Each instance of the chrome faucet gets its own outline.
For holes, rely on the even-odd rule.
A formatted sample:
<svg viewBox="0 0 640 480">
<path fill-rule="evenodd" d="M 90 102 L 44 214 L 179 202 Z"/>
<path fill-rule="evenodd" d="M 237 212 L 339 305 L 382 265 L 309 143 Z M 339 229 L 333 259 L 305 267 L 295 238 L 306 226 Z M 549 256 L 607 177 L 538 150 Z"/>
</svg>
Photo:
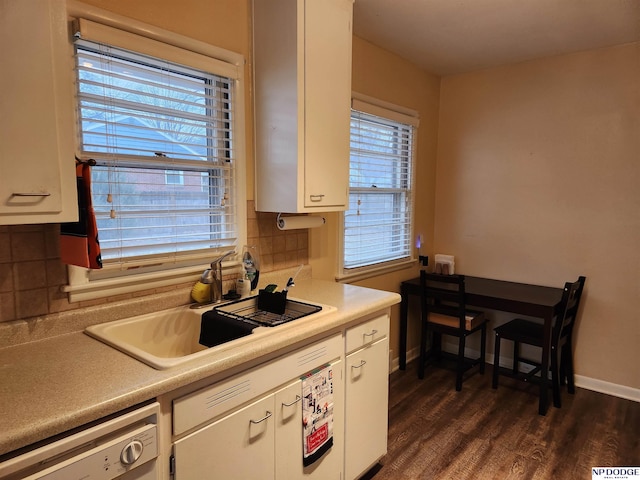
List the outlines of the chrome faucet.
<svg viewBox="0 0 640 480">
<path fill-rule="evenodd" d="M 216 259 L 211 264 L 211 268 L 206 270 L 203 274 L 200 281 L 205 284 L 210 284 L 210 303 L 218 303 L 222 301 L 223 297 L 222 265 L 222 261 L 229 256 L 237 253 L 233 250 L 232 250 L 225 253 Z"/>
</svg>

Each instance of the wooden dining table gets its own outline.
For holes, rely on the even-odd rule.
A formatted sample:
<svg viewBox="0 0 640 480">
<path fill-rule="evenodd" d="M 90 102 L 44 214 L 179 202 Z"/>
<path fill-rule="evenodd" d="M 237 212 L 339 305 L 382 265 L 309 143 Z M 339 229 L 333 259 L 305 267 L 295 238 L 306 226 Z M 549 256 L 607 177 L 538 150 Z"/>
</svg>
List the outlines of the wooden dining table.
<svg viewBox="0 0 640 480">
<path fill-rule="evenodd" d="M 544 322 L 544 340 L 541 371 L 548 372 L 549 366 L 551 335 L 553 319 L 558 312 L 563 292 L 562 288 L 550 287 L 471 276 L 465 276 L 466 304 L 475 308 L 495 310 L 539 318 Z M 400 292 L 401 296 L 399 366 L 401 370 L 406 369 L 408 309 L 410 295 L 420 297 L 420 277 L 401 282 Z M 548 406 L 548 390 L 549 384 L 548 375 L 542 374 L 541 378 L 539 406 L 539 413 L 545 416 Z M 494 359 L 494 363 L 500 360 Z"/>
</svg>

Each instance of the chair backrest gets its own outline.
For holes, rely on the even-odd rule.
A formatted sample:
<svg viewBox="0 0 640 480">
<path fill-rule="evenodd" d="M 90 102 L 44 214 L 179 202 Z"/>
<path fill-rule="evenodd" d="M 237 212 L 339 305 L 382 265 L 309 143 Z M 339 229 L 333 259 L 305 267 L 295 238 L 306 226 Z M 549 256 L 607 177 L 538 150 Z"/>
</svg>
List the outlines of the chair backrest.
<svg viewBox="0 0 640 480">
<path fill-rule="evenodd" d="M 573 334 L 573 329 L 577 315 L 584 286 L 587 277 L 580 276 L 576 282 L 566 282 L 564 287 L 560 310 L 553 328 L 552 339 L 552 343 L 557 345 L 560 340 Z"/>
<path fill-rule="evenodd" d="M 465 315 L 466 310 L 465 299 L 465 279 L 464 275 L 448 275 L 429 273 L 423 270 L 420 273 L 422 309 L 428 315 L 429 312 L 458 317 L 460 321 L 460 329 L 464 330 L 466 322 Z"/>
</svg>

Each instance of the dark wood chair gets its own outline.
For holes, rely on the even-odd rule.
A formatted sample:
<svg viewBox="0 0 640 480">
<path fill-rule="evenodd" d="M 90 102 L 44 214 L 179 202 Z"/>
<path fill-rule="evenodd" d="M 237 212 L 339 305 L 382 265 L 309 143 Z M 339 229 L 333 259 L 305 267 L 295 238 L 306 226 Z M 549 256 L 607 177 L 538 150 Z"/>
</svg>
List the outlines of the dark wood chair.
<svg viewBox="0 0 640 480">
<path fill-rule="evenodd" d="M 498 375 L 501 374 L 527 381 L 534 379 L 538 375 L 548 375 L 548 372 L 541 372 L 542 358 L 532 359 L 520 356 L 520 344 L 526 344 L 541 348 L 543 344 L 543 325 L 534 321 L 517 318 L 495 328 L 495 344 L 492 386 L 495 390 L 498 385 Z M 555 407 L 561 408 L 560 391 L 561 386 L 567 381 L 567 391 L 571 394 L 575 393 L 572 338 L 575 322 L 586 277 L 580 276 L 576 282 L 569 282 L 565 283 L 560 309 L 552 327 L 549 369 L 551 373 L 551 385 L 553 392 L 553 402 Z M 510 372 L 499 367 L 500 344 L 502 339 L 514 341 L 513 360 L 513 365 Z M 519 363 L 523 363 L 533 366 L 533 369 L 525 373 L 520 372 Z"/>
<path fill-rule="evenodd" d="M 452 275 L 432 274 L 421 270 L 421 296 L 422 318 L 419 367 L 418 378 L 423 379 L 426 364 L 433 359 L 440 359 L 444 356 L 452 356 L 442 351 L 442 334 L 458 338 L 458 354 L 454 356 L 456 375 L 455 387 L 457 391 L 461 391 L 464 373 L 478 364 L 480 373 L 484 373 L 485 363 L 486 337 L 486 330 L 487 320 L 482 312 L 467 310 L 465 303 L 465 275 Z M 466 337 L 479 331 L 481 332 L 480 358 L 469 358 L 465 356 Z M 431 347 L 427 350 L 427 342 L 430 331 L 432 335 Z"/>
</svg>

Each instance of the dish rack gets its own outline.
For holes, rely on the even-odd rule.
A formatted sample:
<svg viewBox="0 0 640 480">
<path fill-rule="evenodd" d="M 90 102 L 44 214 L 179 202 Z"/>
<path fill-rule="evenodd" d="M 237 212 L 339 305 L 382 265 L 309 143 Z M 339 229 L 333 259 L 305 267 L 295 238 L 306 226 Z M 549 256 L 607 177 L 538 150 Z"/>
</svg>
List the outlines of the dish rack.
<svg viewBox="0 0 640 480">
<path fill-rule="evenodd" d="M 318 312 L 322 310 L 321 306 L 306 303 L 295 300 L 287 299 L 285 304 L 284 313 L 280 314 L 264 310 L 258 308 L 258 296 L 255 296 L 230 303 L 214 308 L 214 311 L 222 317 L 232 318 L 263 326 L 277 326 Z"/>
</svg>

